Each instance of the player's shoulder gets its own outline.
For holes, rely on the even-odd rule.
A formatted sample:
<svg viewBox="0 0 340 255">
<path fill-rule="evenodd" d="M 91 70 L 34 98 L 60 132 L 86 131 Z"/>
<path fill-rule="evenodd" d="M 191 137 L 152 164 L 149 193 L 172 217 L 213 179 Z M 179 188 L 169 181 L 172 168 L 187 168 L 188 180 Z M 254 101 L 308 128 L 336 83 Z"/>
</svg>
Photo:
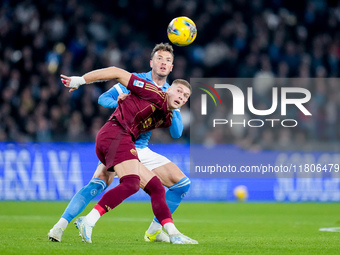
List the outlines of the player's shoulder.
<svg viewBox="0 0 340 255">
<path fill-rule="evenodd" d="M 153 85 L 157 86 L 156 85 L 153 81 L 152 79 L 152 75 L 151 70 L 150 72 L 144 73 L 132 73 L 132 75 L 131 80 L 135 80 L 138 79 L 144 81 L 144 82 L 149 84 Z"/>
<path fill-rule="evenodd" d="M 157 87 L 154 84 L 141 77 L 134 74 L 132 74 L 132 75 L 129 82 L 128 89 L 130 89 L 135 88 L 132 90 L 139 89 L 148 89 L 152 88 L 153 91 L 155 89 L 152 87 Z"/>
<path fill-rule="evenodd" d="M 132 75 L 130 79 L 131 81 L 138 80 L 143 81 L 149 83 L 153 84 L 152 83 L 152 81 L 149 81 L 147 77 L 146 73 L 132 73 Z"/>
<path fill-rule="evenodd" d="M 167 88 L 171 86 L 168 82 L 164 82 L 166 83 L 162 86 L 165 88 Z"/>
<path fill-rule="evenodd" d="M 138 77 L 143 79 L 148 80 L 149 76 L 148 77 L 148 73 L 131 73 L 134 75 Z"/>
<path fill-rule="evenodd" d="M 160 87 L 163 92 L 166 92 L 167 90 L 170 86 L 171 85 L 167 82 L 165 82 L 165 84 L 161 87 Z"/>
</svg>

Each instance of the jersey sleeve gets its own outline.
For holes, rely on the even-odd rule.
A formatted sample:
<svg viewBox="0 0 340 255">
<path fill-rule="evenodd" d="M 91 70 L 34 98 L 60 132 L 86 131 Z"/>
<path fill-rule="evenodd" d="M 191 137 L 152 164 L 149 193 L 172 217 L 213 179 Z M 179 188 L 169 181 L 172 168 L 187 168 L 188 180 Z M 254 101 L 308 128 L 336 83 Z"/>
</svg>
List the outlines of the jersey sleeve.
<svg viewBox="0 0 340 255">
<path fill-rule="evenodd" d="M 159 88 L 155 85 L 146 81 L 146 80 L 140 78 L 134 75 L 132 75 L 130 79 L 127 87 L 131 92 L 133 94 L 144 100 L 151 102 L 161 107 L 165 101 L 166 93 L 164 92 Z"/>
<path fill-rule="evenodd" d="M 172 137 L 176 139 L 180 137 L 181 137 L 183 130 L 183 124 L 181 115 L 179 110 L 178 109 L 174 109 L 173 112 L 172 125 L 171 123 L 170 129 L 170 133 Z"/>
<path fill-rule="evenodd" d="M 118 105 L 117 99 L 118 99 L 119 94 L 125 93 L 129 93 L 129 90 L 125 87 L 119 83 L 118 83 L 115 85 L 110 89 L 102 94 L 98 99 L 98 103 L 103 106 L 107 108 L 116 108 Z"/>
</svg>

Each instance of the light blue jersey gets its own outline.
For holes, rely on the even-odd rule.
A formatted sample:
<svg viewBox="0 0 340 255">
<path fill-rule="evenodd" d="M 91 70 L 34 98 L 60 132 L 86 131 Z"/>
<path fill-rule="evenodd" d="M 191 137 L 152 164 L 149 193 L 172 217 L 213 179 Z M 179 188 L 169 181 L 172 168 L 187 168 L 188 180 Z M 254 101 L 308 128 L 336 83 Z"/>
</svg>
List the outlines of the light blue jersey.
<svg viewBox="0 0 340 255">
<path fill-rule="evenodd" d="M 130 92 L 126 87 L 119 83 L 112 87 L 112 88 L 105 92 L 99 97 L 98 102 L 101 105 L 107 108 L 115 108 L 118 106 L 117 99 L 119 94 L 126 93 Z M 173 116 L 172 123 L 170 127 L 170 133 L 173 138 L 179 138 L 182 134 L 183 129 L 183 125 L 181 115 L 179 110 L 173 110 Z M 136 148 L 142 149 L 147 147 L 152 131 L 148 131 L 148 132 L 140 134 L 138 138 L 135 143 Z M 152 79 L 152 73 L 151 71 L 147 73 L 132 73 L 135 75 L 151 83 L 155 84 Z M 164 85 L 161 89 L 165 92 L 170 85 L 166 81 Z"/>
</svg>

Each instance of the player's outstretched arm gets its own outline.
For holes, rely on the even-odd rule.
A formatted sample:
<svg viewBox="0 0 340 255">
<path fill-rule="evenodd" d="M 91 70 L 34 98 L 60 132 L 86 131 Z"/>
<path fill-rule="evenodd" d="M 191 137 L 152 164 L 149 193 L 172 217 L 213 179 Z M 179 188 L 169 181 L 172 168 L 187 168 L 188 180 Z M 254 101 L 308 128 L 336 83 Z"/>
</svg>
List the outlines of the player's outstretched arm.
<svg viewBox="0 0 340 255">
<path fill-rule="evenodd" d="M 173 116 L 172 123 L 170 127 L 170 133 L 172 137 L 176 139 L 180 137 L 181 137 L 183 130 L 183 124 L 181 115 L 179 110 L 177 109 L 175 110 L 174 108 L 173 112 Z"/>
<path fill-rule="evenodd" d="M 113 87 L 99 96 L 98 100 L 98 104 L 102 105 L 103 107 L 110 108 L 116 108 L 118 105 L 118 101 L 117 101 L 119 94 L 114 85 Z"/>
<path fill-rule="evenodd" d="M 127 95 L 129 92 L 129 90 L 125 87 L 119 83 L 117 83 L 111 88 L 107 91 L 100 95 L 100 96 L 98 99 L 98 103 L 104 107 L 109 108 L 116 108 L 118 105 L 118 101 L 121 99 L 122 95 Z"/>
<path fill-rule="evenodd" d="M 104 81 L 108 80 L 115 79 L 119 82 L 124 86 L 127 87 L 129 81 L 132 74 L 122 69 L 115 67 L 107 67 L 109 68 L 105 68 L 92 71 L 88 73 L 87 73 L 81 77 L 77 76 L 72 76 L 70 77 L 65 75 L 61 75 L 61 79 L 63 83 L 65 86 L 70 88 L 70 92 L 75 90 L 79 88 L 80 85 L 83 85 L 89 83 Z"/>
</svg>

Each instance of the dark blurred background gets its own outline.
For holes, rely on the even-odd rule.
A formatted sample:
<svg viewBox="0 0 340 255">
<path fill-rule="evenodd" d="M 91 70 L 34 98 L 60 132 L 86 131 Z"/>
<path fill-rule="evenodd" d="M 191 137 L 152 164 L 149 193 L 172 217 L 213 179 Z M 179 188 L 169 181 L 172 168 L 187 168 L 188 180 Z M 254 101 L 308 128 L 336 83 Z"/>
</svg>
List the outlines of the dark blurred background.
<svg viewBox="0 0 340 255">
<path fill-rule="evenodd" d="M 59 78 L 60 74 L 81 75 L 94 69 L 115 65 L 131 72 L 146 72 L 150 70 L 149 62 L 151 50 L 157 43 L 168 42 L 166 29 L 170 21 L 176 16 L 188 16 L 196 23 L 198 34 L 194 43 L 186 47 L 174 47 L 175 53 L 174 70 L 169 77 L 169 82 L 177 78 L 223 77 L 268 78 L 312 77 L 325 78 L 339 76 L 340 39 L 340 6 L 338 1 L 306 0 L 293 1 L 289 0 L 232 0 L 228 1 L 214 0 L 195 1 L 175 0 L 170 1 L 152 0 L 84 1 L 76 0 L 28 0 L 24 1 L 2 0 L 0 8 L 0 141 L 58 141 L 93 142 L 98 131 L 113 110 L 98 105 L 97 101 L 100 94 L 113 86 L 115 81 L 83 87 L 72 93 L 65 89 Z M 281 138 L 285 144 L 297 139 L 319 141 L 326 143 L 339 143 L 340 135 L 339 107 L 340 97 L 339 83 L 334 83 L 330 85 L 323 83 L 310 88 L 312 94 L 313 120 L 296 133 L 286 129 L 282 135 L 279 130 L 247 131 L 239 138 L 229 141 L 248 147 L 262 139 L 264 135 L 271 137 L 272 141 L 277 141 Z M 167 130 L 154 130 L 150 143 L 174 141 Z M 189 142 L 189 105 L 181 110 L 185 129 L 181 142 Z"/>
</svg>

